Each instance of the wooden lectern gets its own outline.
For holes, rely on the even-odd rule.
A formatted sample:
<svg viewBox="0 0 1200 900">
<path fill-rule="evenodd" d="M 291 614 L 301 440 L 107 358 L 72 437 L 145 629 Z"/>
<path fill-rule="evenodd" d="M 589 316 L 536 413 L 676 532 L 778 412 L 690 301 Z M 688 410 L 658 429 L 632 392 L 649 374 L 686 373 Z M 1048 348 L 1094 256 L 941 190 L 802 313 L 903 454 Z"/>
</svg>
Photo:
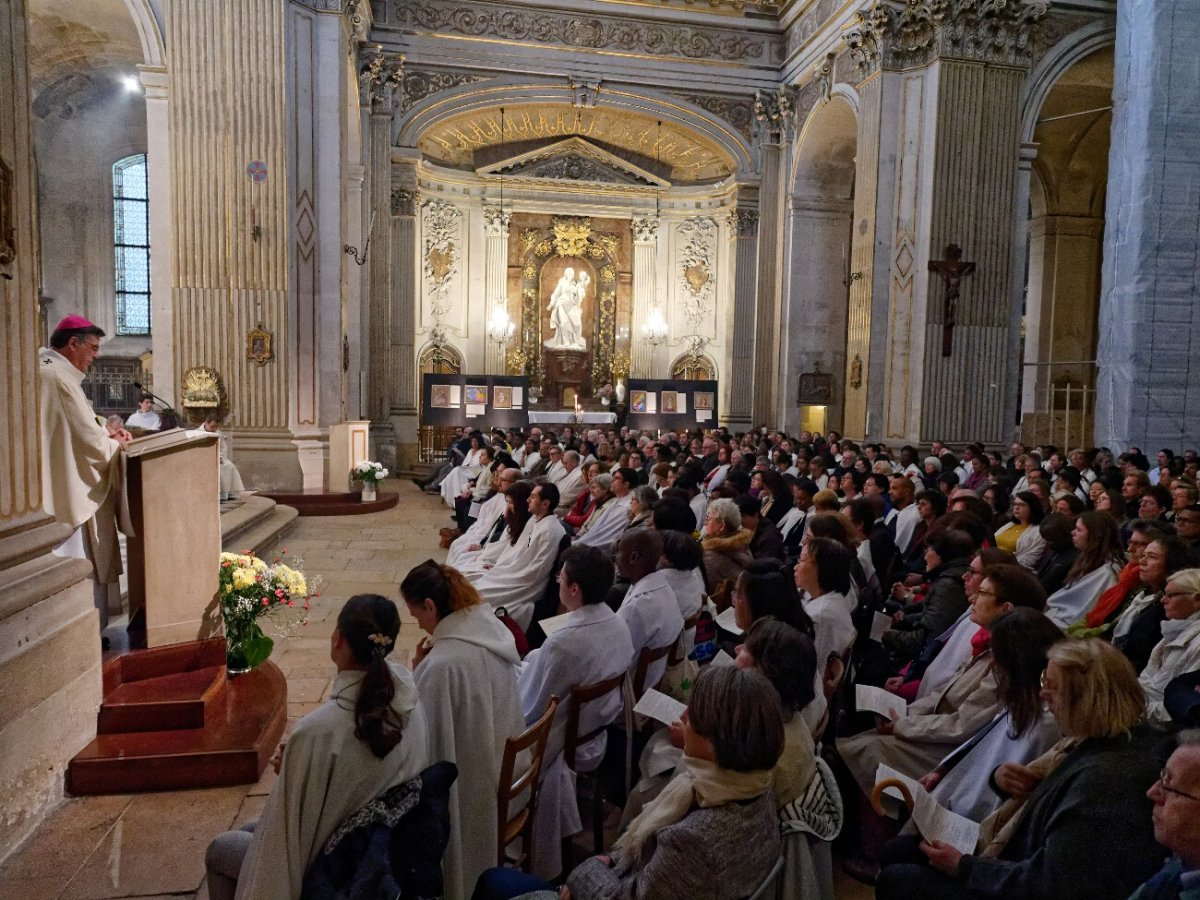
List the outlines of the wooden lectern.
<svg viewBox="0 0 1200 900">
<path fill-rule="evenodd" d="M 179 429 L 132 440 L 127 449 L 126 488 L 133 533 L 127 540 L 128 585 L 131 631 L 145 629 L 145 646 L 152 647 L 207 638 L 220 633 L 221 619 L 217 598 L 221 536 L 219 500 L 218 435 L 189 432 Z"/>
<path fill-rule="evenodd" d="M 340 493 L 350 490 L 353 479 L 350 474 L 354 466 L 369 459 L 369 420 L 353 420 L 331 426 L 329 430 L 329 448 L 327 482 L 327 491 L 334 493 Z"/>
</svg>

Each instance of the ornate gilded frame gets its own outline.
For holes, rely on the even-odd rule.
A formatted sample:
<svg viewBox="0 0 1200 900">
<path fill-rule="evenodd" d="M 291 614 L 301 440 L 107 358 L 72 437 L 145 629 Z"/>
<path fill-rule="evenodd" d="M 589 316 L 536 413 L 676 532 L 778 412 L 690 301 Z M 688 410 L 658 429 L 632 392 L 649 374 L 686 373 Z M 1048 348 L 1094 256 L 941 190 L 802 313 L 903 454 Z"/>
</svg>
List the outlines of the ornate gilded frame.
<svg viewBox="0 0 1200 900">
<path fill-rule="evenodd" d="M 274 358 L 272 346 L 273 334 L 265 330 L 261 323 L 247 334 L 247 344 L 246 357 L 261 366 L 270 360 Z"/>
<path fill-rule="evenodd" d="M 597 272 L 597 299 L 592 330 L 593 357 L 591 366 L 593 390 L 612 382 L 616 340 L 616 319 L 618 260 L 621 238 L 617 235 L 593 232 L 590 217 L 557 217 L 549 228 L 525 230 L 520 236 L 522 257 L 520 348 L 524 356 L 522 373 L 530 376 L 531 386 L 543 390 L 545 373 L 541 349 L 543 342 L 540 296 L 541 270 L 549 259 L 556 257 L 585 259 L 592 263 Z M 510 357 L 515 363 L 519 356 L 510 350 Z"/>
</svg>

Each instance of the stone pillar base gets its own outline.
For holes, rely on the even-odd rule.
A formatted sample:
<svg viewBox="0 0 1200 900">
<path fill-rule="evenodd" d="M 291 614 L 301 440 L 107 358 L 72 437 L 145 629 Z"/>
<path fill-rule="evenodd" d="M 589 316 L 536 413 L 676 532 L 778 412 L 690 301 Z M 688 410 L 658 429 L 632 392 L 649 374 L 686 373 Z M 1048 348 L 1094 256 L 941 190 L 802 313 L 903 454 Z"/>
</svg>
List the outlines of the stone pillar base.
<svg viewBox="0 0 1200 900">
<path fill-rule="evenodd" d="M 0 603 L 0 684 L 4 684 L 4 702 L 0 707 L 0 785 L 0 863 L 24 841 L 63 798 L 64 771 L 71 757 L 95 737 L 101 693 L 101 659 L 99 625 L 93 598 L 90 564 L 83 560 L 53 556 L 49 551 L 68 535 L 70 530 L 47 519 L 43 525 L 0 538 L 0 577 L 5 587 Z"/>
</svg>

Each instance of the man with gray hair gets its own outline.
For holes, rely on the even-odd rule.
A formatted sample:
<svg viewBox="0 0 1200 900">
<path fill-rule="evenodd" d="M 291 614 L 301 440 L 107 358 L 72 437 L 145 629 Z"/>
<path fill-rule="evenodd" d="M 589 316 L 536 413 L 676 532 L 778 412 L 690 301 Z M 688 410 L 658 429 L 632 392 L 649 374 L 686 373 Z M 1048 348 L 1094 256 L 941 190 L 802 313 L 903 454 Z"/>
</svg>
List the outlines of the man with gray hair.
<svg viewBox="0 0 1200 900">
<path fill-rule="evenodd" d="M 1130 896 L 1130 900 L 1200 900 L 1200 805 L 1200 729 L 1180 732 L 1177 738 L 1177 747 L 1168 760 L 1160 776 L 1147 793 L 1154 805 L 1152 813 L 1155 840 L 1173 853 L 1160 870 Z"/>
<path fill-rule="evenodd" d="M 504 513 L 506 505 L 506 493 L 509 487 L 521 478 L 521 470 L 511 466 L 499 472 L 493 482 L 496 492 L 481 505 L 476 519 L 464 533 L 454 540 L 449 549 L 446 564 L 462 570 L 470 567 L 478 553 L 485 544 L 498 540 L 504 531 Z"/>
<path fill-rule="evenodd" d="M 750 548 L 753 532 L 743 527 L 741 513 L 735 501 L 727 498 L 720 498 L 709 504 L 705 521 L 702 545 L 707 590 L 711 594 L 723 580 L 733 582 L 753 559 Z"/>
<path fill-rule="evenodd" d="M 560 503 L 556 511 L 560 516 L 569 511 L 578 497 L 585 487 L 579 453 L 574 450 L 567 450 L 562 454 L 561 467 L 554 475 L 550 476 L 559 489 L 560 495 Z"/>
</svg>

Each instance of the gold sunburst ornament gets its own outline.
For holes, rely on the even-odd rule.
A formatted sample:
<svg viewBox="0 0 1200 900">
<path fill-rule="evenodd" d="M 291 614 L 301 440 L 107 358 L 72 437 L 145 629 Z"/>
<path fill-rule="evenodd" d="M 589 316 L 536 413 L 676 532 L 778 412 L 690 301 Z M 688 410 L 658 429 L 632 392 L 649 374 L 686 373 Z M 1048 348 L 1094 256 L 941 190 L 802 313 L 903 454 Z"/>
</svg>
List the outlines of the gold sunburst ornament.
<svg viewBox="0 0 1200 900">
<path fill-rule="evenodd" d="M 693 295 L 699 295 L 708 281 L 710 276 L 706 268 L 701 264 L 698 263 L 687 266 L 684 271 L 685 280 Z"/>
<path fill-rule="evenodd" d="M 591 235 L 591 221 L 587 218 L 581 219 L 556 219 L 553 224 L 554 235 L 554 246 L 557 257 L 582 257 L 586 252 L 588 240 Z"/>
<path fill-rule="evenodd" d="M 449 275 L 454 259 L 454 247 L 451 243 L 446 248 L 434 247 L 428 251 L 428 262 L 431 274 L 435 283 L 441 283 Z"/>
</svg>

